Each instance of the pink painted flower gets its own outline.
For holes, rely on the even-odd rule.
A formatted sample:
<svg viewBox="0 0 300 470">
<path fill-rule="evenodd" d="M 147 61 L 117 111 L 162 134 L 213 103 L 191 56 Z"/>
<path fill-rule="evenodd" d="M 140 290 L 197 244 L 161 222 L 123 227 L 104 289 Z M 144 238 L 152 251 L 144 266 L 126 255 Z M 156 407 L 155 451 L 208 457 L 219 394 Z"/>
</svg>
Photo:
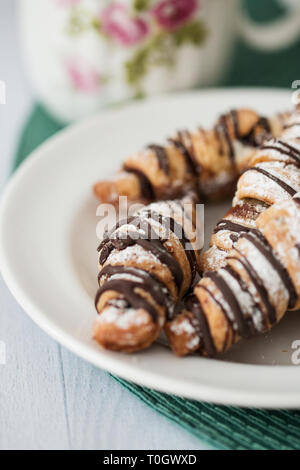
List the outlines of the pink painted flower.
<svg viewBox="0 0 300 470">
<path fill-rule="evenodd" d="M 171 30 L 176 28 L 186 21 L 191 18 L 198 6 L 198 0 L 162 0 L 153 10 L 153 14 L 157 21 L 160 26 L 165 29 Z"/>
<path fill-rule="evenodd" d="M 82 0 L 55 0 L 58 5 L 61 6 L 73 6 L 79 3 Z"/>
<path fill-rule="evenodd" d="M 75 59 L 71 59 L 66 62 L 66 70 L 70 80 L 73 86 L 78 90 L 84 93 L 92 93 L 96 91 L 99 87 L 101 82 L 101 78 L 98 72 L 90 65 L 81 60 Z"/>
<path fill-rule="evenodd" d="M 118 3 L 113 3 L 102 11 L 100 16 L 101 22 L 102 32 L 111 37 L 120 44 L 130 46 L 142 40 L 148 33 L 149 29 L 147 24 L 141 17 L 131 17 L 128 9 L 125 5 Z"/>
</svg>

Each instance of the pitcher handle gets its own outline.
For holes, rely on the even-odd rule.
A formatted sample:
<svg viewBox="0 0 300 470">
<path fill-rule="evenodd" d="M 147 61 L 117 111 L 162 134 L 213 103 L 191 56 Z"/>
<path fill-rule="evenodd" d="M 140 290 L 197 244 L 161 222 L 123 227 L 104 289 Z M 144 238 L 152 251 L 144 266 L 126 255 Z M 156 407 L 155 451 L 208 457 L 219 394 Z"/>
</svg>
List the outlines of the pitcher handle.
<svg viewBox="0 0 300 470">
<path fill-rule="evenodd" d="M 238 27 L 240 35 L 251 45 L 259 49 L 267 51 L 272 51 L 284 48 L 290 45 L 299 37 L 300 31 L 300 0 L 280 0 L 288 7 L 287 12 L 283 18 L 277 19 L 270 24 L 258 24 L 249 18 L 243 8 L 240 9 L 238 13 Z"/>
</svg>

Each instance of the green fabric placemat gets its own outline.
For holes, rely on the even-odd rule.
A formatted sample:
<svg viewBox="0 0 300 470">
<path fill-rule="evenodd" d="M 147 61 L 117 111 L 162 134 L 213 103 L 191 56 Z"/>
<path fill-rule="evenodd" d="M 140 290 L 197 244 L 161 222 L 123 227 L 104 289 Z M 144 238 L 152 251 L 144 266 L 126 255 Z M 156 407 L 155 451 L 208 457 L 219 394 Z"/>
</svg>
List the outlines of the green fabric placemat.
<svg viewBox="0 0 300 470">
<path fill-rule="evenodd" d="M 300 449 L 300 410 L 288 411 L 282 410 L 270 411 L 218 406 L 185 399 L 157 392 L 125 381 L 119 378 L 113 377 L 120 383 L 152 408 L 192 433 L 206 443 L 220 449 Z M 29 153 L 47 138 L 51 136 L 61 128 L 38 104 L 33 110 L 27 122 L 21 137 L 14 165 L 14 169 L 24 160 Z"/>
</svg>

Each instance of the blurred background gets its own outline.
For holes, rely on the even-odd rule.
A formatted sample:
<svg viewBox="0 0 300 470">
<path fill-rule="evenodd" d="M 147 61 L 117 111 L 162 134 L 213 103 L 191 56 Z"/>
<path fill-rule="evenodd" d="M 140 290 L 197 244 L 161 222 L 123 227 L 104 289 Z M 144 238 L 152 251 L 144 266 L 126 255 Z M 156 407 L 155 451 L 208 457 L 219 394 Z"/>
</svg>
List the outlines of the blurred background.
<svg viewBox="0 0 300 470">
<path fill-rule="evenodd" d="M 300 2 L 295 0 L 73 0 L 18 0 L 18 19 L 20 43 L 28 76 L 35 92 L 48 111 L 59 121 L 63 123 L 78 119 L 104 106 L 121 103 L 129 99 L 146 97 L 154 94 L 200 87 L 223 86 L 289 86 L 297 77 L 300 22 Z"/>
<path fill-rule="evenodd" d="M 295 0 L 70 0 L 2 0 L 0 6 L 0 79 L 6 84 L 6 105 L 0 105 L 1 144 L 0 183 L 7 177 L 23 126 L 27 120 L 31 125 L 31 131 L 26 133 L 28 152 L 41 141 L 42 126 L 47 127 L 47 135 L 51 134 L 70 121 L 76 120 L 98 109 L 132 99 L 163 92 L 213 86 L 266 86 L 290 88 L 293 81 L 300 77 L 300 2 Z"/>
<path fill-rule="evenodd" d="M 0 79 L 6 84 L 6 105 L 0 105 L 0 119 L 1 133 L 0 186 L 4 183 L 11 168 L 14 155 L 17 151 L 22 127 L 30 121 L 31 127 L 26 143 L 29 151 L 41 141 L 44 126 L 47 130 L 45 136 L 54 132 L 67 122 L 78 119 L 104 106 L 151 94 L 174 90 L 212 86 L 266 86 L 290 88 L 294 80 L 300 79 L 300 2 L 296 0 L 72 0 L 1 0 L 0 5 Z"/>
</svg>

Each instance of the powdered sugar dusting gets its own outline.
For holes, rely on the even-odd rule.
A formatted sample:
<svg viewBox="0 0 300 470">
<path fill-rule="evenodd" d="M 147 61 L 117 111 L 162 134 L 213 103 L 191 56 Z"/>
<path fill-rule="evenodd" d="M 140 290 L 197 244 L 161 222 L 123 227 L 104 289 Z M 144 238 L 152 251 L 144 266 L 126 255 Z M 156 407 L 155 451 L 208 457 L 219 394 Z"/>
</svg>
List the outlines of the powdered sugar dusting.
<svg viewBox="0 0 300 470">
<path fill-rule="evenodd" d="M 143 266 L 146 263 L 161 264 L 161 262 L 157 259 L 155 255 L 147 251 L 139 245 L 132 245 L 120 251 L 116 249 L 112 251 L 107 260 L 106 264 L 125 264 L 129 261 L 134 260 L 136 264 Z"/>
<path fill-rule="evenodd" d="M 283 300 L 288 304 L 289 295 L 287 290 L 283 284 L 280 277 L 278 273 L 268 260 L 256 247 L 252 242 L 246 239 L 242 238 L 237 242 L 238 249 L 242 251 L 248 259 L 255 270 L 259 275 L 267 290 L 274 307 Z"/>
<path fill-rule="evenodd" d="M 285 128 L 282 134 L 282 137 L 287 138 L 299 139 L 300 137 L 300 113 L 296 111 L 291 115 L 289 119 L 286 120 L 285 124 Z"/>
<path fill-rule="evenodd" d="M 250 317 L 250 315 L 252 319 L 255 327 L 258 331 L 263 331 L 263 316 L 261 311 L 256 308 L 253 298 L 248 290 L 243 290 L 239 282 L 226 270 L 222 269 L 220 273 L 231 289 L 235 296 L 243 313 L 245 318 Z"/>
<path fill-rule="evenodd" d="M 221 250 L 214 245 L 208 250 L 207 251 L 204 256 L 205 262 L 205 264 L 210 266 L 210 269 L 217 269 L 225 265 L 225 260 L 227 255 L 227 251 Z"/>
<path fill-rule="evenodd" d="M 239 181 L 237 195 L 238 199 L 246 197 L 260 198 L 267 201 L 272 197 L 277 201 L 288 199 L 290 198 L 289 193 L 277 183 L 267 176 L 255 171 L 248 171 L 242 175 Z M 278 178 L 296 191 L 300 191 L 299 169 L 292 165 L 287 165 L 283 162 L 264 162 L 256 165 L 252 168 L 260 168 L 265 171 Z"/>
<path fill-rule="evenodd" d="M 185 334 L 189 335 L 193 335 L 197 332 L 195 328 L 187 318 L 185 318 L 182 320 L 173 322 L 170 327 L 170 329 L 174 334 L 178 335 Z M 198 337 L 198 341 L 199 343 L 199 339 Z"/>
<path fill-rule="evenodd" d="M 137 310 L 136 309 L 128 308 L 124 310 L 119 309 L 114 306 L 107 306 L 97 318 L 97 324 L 115 324 L 118 328 L 126 330 L 133 326 L 139 326 L 146 325 L 149 321 L 149 315 L 141 309 Z"/>
<path fill-rule="evenodd" d="M 128 280 L 137 283 L 142 283 L 143 281 L 142 279 L 136 276 L 126 273 L 116 273 L 109 277 L 109 279 L 110 281 L 115 280 Z"/>
</svg>

